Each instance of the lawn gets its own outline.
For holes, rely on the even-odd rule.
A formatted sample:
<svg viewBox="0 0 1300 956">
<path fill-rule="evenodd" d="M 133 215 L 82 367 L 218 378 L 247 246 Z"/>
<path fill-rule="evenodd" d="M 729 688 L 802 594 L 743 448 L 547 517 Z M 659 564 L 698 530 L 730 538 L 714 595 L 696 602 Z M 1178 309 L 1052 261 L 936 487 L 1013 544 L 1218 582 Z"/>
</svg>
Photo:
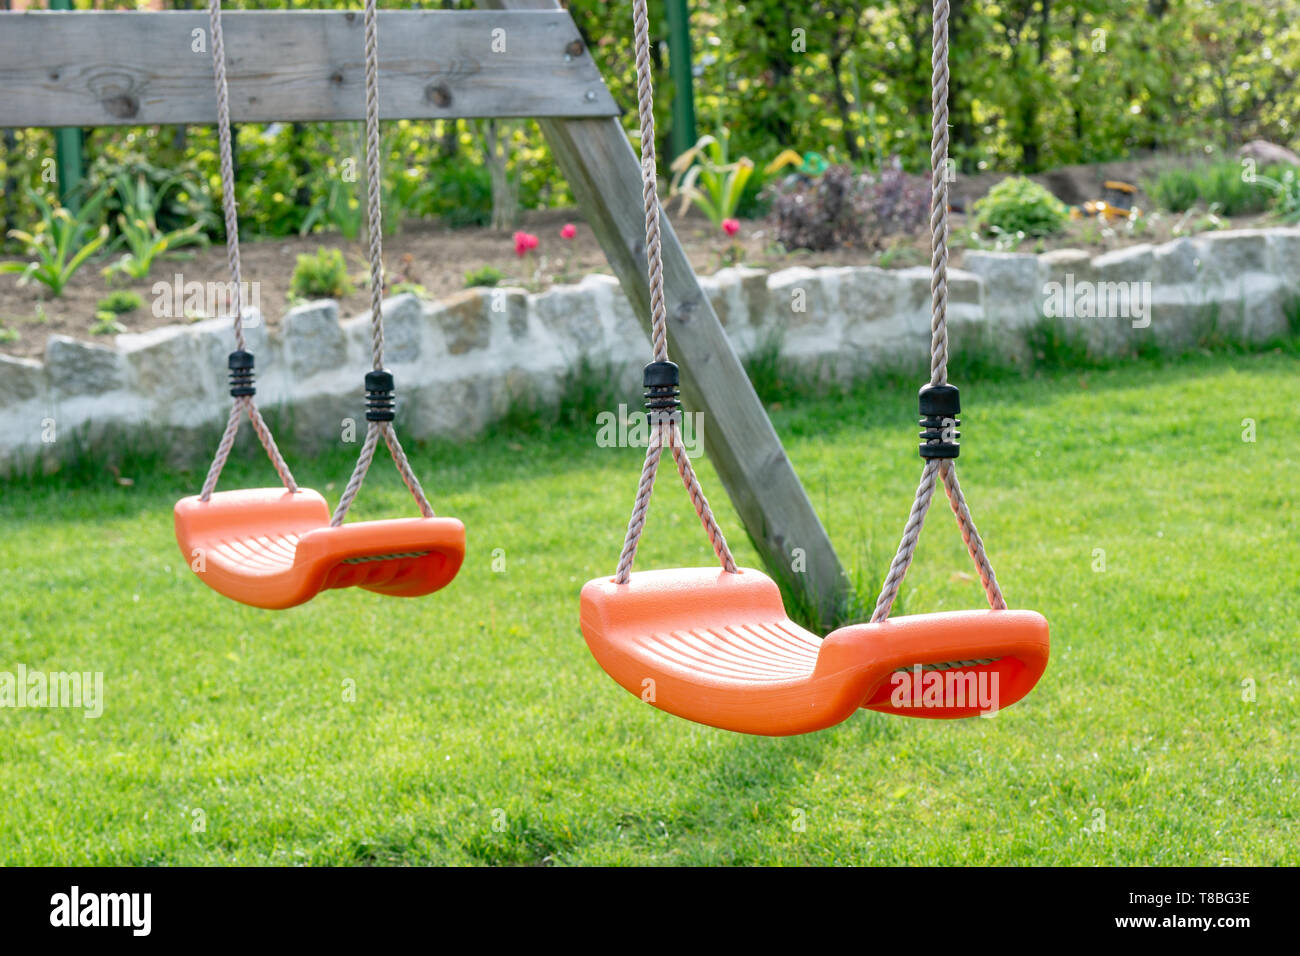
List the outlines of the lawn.
<svg viewBox="0 0 1300 956">
<path fill-rule="evenodd" d="M 171 532 L 172 501 L 196 490 L 201 475 L 139 471 L 128 488 L 108 477 L 0 484 L 0 669 L 104 671 L 104 715 L 93 720 L 74 710 L 0 710 L 0 862 L 15 864 L 601 864 L 1300 864 L 1300 634 L 1300 547 L 1295 500 L 1300 361 L 1284 354 L 1207 356 L 964 384 L 962 479 L 1011 606 L 1037 608 L 1052 622 L 1053 660 L 1035 692 L 993 719 L 924 722 L 862 712 L 837 728 L 797 739 L 749 738 L 680 721 L 641 703 L 605 677 L 586 650 L 577 625 L 577 592 L 586 579 L 613 571 L 639 471 L 639 451 L 596 448 L 593 427 L 414 449 L 412 456 L 439 511 L 464 519 L 470 549 L 460 577 L 443 592 L 411 602 L 337 590 L 286 613 L 242 608 L 202 586 L 182 561 Z M 874 382 L 842 395 L 779 404 L 773 419 L 841 555 L 871 598 L 895 546 L 918 475 L 912 393 Z M 979 607 L 983 596 L 941 497 L 927 525 L 899 612 Z M 638 568 L 711 562 L 711 552 L 678 483 L 659 485 Z M 363 518 L 407 514 L 411 504 L 387 464 L 377 464 L 353 514 Z M 293 460 L 299 479 L 335 500 L 350 468 L 350 451 Z M 710 467 L 700 474 L 742 563 L 758 562 Z M 271 482 L 269 466 L 250 455 L 229 466 L 222 487 Z M 1245 418 L 1255 420 L 1256 442 L 1242 440 Z"/>
</svg>

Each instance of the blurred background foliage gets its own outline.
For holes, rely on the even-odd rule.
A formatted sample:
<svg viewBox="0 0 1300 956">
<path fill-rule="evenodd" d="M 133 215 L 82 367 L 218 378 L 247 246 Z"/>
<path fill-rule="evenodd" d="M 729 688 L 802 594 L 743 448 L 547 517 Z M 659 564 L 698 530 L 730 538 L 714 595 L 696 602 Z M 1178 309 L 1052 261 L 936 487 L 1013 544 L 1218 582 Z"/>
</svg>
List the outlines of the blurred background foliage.
<svg viewBox="0 0 1300 956">
<path fill-rule="evenodd" d="M 952 0 L 952 155 L 961 170 L 1029 173 L 1068 164 L 1104 161 L 1155 152 L 1221 156 L 1238 144 L 1256 138 L 1296 146 L 1300 133 L 1300 0 Z M 760 170 L 782 151 L 811 152 L 859 170 L 877 171 L 898 160 L 908 173 L 928 168 L 930 0 L 807 0 L 691 0 L 697 134 L 729 130 L 731 153 L 753 159 Z M 277 236 L 317 230 L 353 230 L 359 220 L 360 183 L 341 175 L 350 158 L 361 169 L 361 144 L 356 124 L 240 124 L 237 157 L 242 226 L 250 236 Z M 393 229 L 406 220 L 436 216 L 452 226 L 490 223 L 493 191 L 482 123 L 393 121 L 384 124 L 386 214 Z M 167 226 L 200 219 L 213 240 L 221 237 L 215 134 L 210 126 L 88 129 L 84 145 L 89 189 L 125 168 L 158 180 L 181 174 L 186 187 L 174 193 Z M 568 5 L 631 128 L 635 122 L 630 0 L 570 0 Z M 504 153 L 521 209 L 567 204 L 572 200 L 532 122 L 500 123 L 491 132 Z M 22 185 L 40 186 L 41 162 L 55 153 L 50 130 L 4 130 L 0 161 L 2 229 L 20 227 L 36 214 Z M 665 8 L 651 0 L 662 172 L 667 175 L 672 117 Z M 356 2 L 312 0 L 311 4 L 226 0 L 229 9 L 356 8 Z M 425 4 L 381 1 L 383 9 L 470 8 L 470 0 L 435 0 Z M 143 3 L 97 0 L 95 8 L 131 9 Z M 171 0 L 171 9 L 202 9 L 200 0 Z M 758 197 L 757 176 L 746 196 Z"/>
</svg>

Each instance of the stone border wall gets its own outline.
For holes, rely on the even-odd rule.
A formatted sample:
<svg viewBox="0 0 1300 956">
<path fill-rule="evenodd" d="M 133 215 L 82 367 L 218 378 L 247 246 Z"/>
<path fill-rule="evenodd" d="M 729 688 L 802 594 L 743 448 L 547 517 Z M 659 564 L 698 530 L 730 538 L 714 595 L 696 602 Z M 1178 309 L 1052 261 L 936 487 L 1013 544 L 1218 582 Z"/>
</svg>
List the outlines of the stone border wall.
<svg viewBox="0 0 1300 956">
<path fill-rule="evenodd" d="M 385 305 L 387 356 L 397 377 L 403 433 L 413 438 L 473 436 L 503 414 L 514 396 L 530 394 L 547 401 L 580 356 L 618 369 L 632 403 L 650 347 L 615 278 L 596 275 L 534 295 L 517 289 L 469 290 L 443 302 L 425 302 L 409 294 L 390 298 Z M 1300 228 L 1220 232 L 1092 256 L 1076 249 L 1043 254 L 966 252 L 963 269 L 951 271 L 949 317 L 956 329 L 974 324 L 1015 334 L 1042 316 L 1051 289 L 1117 289 L 1120 283 L 1145 283 L 1150 324 L 1122 315 L 1069 317 L 1102 350 L 1146 334 L 1169 342 L 1193 335 L 1207 316 L 1259 340 L 1284 329 L 1286 307 L 1300 297 Z M 111 347 L 52 335 L 43 362 L 0 355 L 0 468 L 41 453 L 54 422 L 57 436 L 76 430 L 149 425 L 175 435 L 207 433 L 224 421 L 229 404 L 224 371 L 232 341 L 228 321 L 213 320 L 117 336 Z M 894 270 L 868 267 L 796 268 L 771 273 L 745 268 L 726 269 L 700 282 L 742 356 L 778 335 L 784 357 L 846 378 L 901 354 L 928 354 L 929 276 L 925 267 Z M 338 435 L 343 418 L 362 418 L 361 378 L 369 363 L 368 317 L 340 320 L 336 302 L 318 301 L 293 309 L 271 330 L 253 316 L 248 348 L 257 355 L 259 404 L 291 410 L 299 438 L 319 434 L 323 443 Z"/>
</svg>

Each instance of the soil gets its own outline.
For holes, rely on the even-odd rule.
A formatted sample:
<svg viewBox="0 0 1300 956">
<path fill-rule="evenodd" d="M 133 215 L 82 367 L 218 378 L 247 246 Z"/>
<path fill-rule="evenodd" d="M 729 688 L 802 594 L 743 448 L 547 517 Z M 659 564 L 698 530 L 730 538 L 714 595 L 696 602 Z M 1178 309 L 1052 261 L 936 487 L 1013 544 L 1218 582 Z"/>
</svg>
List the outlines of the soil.
<svg viewBox="0 0 1300 956">
<path fill-rule="evenodd" d="M 504 275 L 503 284 L 538 290 L 553 284 L 578 281 L 585 274 L 611 272 L 595 237 L 574 209 L 526 212 L 520 227 L 540 237 L 539 247 L 524 260 L 516 258 L 511 233 L 482 228 L 448 229 L 432 222 L 410 223 L 384 241 L 388 288 L 404 282 L 418 284 L 436 299 L 464 288 L 467 271 L 495 265 Z M 770 222 L 745 222 L 737 239 L 729 241 L 700 216 L 679 214 L 673 202 L 669 214 L 697 274 L 707 275 L 734 263 L 772 270 L 793 266 L 851 265 L 916 266 L 930 261 L 925 233 L 891 238 L 883 249 L 842 249 L 825 252 L 785 251 L 776 243 Z M 0 275 L 0 353 L 39 358 L 49 335 L 56 333 L 94 341 L 112 340 L 90 334 L 98 302 L 110 289 L 100 270 L 112 259 L 106 256 L 83 265 L 58 298 L 50 298 L 46 287 L 34 281 L 21 287 L 15 275 Z M 323 247 L 343 249 L 356 289 L 339 303 L 342 316 L 362 314 L 367 307 L 365 251 L 361 242 L 345 240 L 336 233 L 241 242 L 242 278 L 260 283 L 260 303 L 268 323 L 274 326 L 289 307 L 288 290 L 297 256 Z M 1018 251 L 1041 251 L 1070 247 L 1098 252 L 1144 242 L 1161 242 L 1186 232 L 1227 226 L 1205 220 L 1202 213 L 1187 216 L 1147 215 L 1140 229 L 1104 227 L 1094 220 L 1072 221 L 1065 232 L 1044 240 L 1025 240 Z M 150 279 L 113 285 L 139 293 L 145 306 L 118 319 L 127 332 L 141 332 L 175 321 L 152 316 L 153 283 L 170 282 L 177 271 L 190 280 L 221 282 L 227 280 L 225 246 L 215 245 L 156 261 Z M 1161 160 L 1135 160 L 1094 166 L 1067 167 L 1035 177 L 1068 203 L 1099 197 L 1101 180 L 1112 177 L 1140 183 Z M 954 211 L 987 191 L 1003 174 L 961 175 L 952 190 Z M 964 215 L 955 211 L 951 224 L 954 266 L 960 267 L 962 246 L 971 245 Z M 1249 227 L 1267 220 L 1263 217 L 1233 219 L 1232 227 Z M 570 221 L 577 225 L 576 239 L 561 239 L 560 228 Z"/>
</svg>

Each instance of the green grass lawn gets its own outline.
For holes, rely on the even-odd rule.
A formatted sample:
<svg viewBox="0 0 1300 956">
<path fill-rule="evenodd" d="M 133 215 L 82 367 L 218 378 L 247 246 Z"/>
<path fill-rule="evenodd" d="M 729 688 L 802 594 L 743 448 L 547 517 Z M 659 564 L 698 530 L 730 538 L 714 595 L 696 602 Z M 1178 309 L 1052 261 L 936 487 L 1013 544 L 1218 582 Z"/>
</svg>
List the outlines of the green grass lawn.
<svg viewBox="0 0 1300 956">
<path fill-rule="evenodd" d="M 464 519 L 470 548 L 460 577 L 442 593 L 411 601 L 336 590 L 287 613 L 252 610 L 217 596 L 188 571 L 172 536 L 171 503 L 198 488 L 200 474 L 127 473 L 135 482 L 50 480 L 0 485 L 0 669 L 104 671 L 105 710 L 97 720 L 72 710 L 0 710 L 0 862 L 13 864 L 418 863 L 617 864 L 1268 864 L 1300 862 L 1300 632 L 1300 550 L 1294 489 L 1299 462 L 1300 360 L 1277 354 L 1210 357 L 964 385 L 962 480 L 1011 606 L 1037 608 L 1052 622 L 1053 660 L 1036 691 L 994 719 L 925 722 L 862 712 L 836 728 L 796 739 L 749 738 L 684 722 L 641 703 L 603 675 L 578 632 L 578 590 L 586 579 L 613 571 L 639 471 L 640 451 L 597 449 L 592 428 L 415 449 L 412 456 L 439 511 Z M 773 420 L 839 551 L 871 599 L 896 544 L 922 464 L 915 454 L 914 392 L 875 383 L 844 395 L 777 406 Z M 905 586 L 900 613 L 980 606 L 983 596 L 941 495 Z M 713 561 L 682 488 L 667 471 L 656 495 L 638 568 Z M 361 518 L 414 513 L 388 462 L 379 460 L 353 514 Z M 350 450 L 293 462 L 300 481 L 335 500 L 351 466 Z M 742 564 L 758 561 L 708 464 L 700 472 Z M 222 488 L 271 483 L 270 467 L 250 454 L 229 466 Z M 1242 441 L 1244 418 L 1256 420 L 1257 442 Z M 493 572 L 494 549 L 504 549 L 505 572 Z"/>
</svg>

